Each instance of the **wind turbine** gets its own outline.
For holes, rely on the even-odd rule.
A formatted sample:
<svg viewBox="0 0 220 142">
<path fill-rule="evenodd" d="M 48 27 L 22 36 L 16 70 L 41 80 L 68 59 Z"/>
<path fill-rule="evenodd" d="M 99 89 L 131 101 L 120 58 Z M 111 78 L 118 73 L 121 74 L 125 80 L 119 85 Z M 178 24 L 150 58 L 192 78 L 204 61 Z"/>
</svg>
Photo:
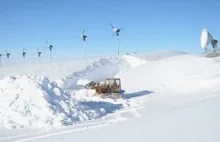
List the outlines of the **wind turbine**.
<svg viewBox="0 0 220 142">
<path fill-rule="evenodd" d="M 37 52 L 33 53 L 33 55 L 37 54 L 39 63 L 40 63 L 40 60 L 42 52 L 39 50 L 39 46 L 38 45 Z"/>
<path fill-rule="evenodd" d="M 46 40 L 47 44 L 48 49 L 49 47 L 50 53 L 50 62 L 52 62 L 52 51 L 53 45 L 49 44 L 48 41 L 49 40 Z"/>
<path fill-rule="evenodd" d="M 40 64 L 40 60 L 42 52 L 39 51 L 39 47 L 38 45 L 37 51 L 38 59 L 38 60 Z"/>
<path fill-rule="evenodd" d="M 110 23 L 111 28 L 112 26 L 113 32 L 112 36 L 114 36 L 115 32 L 117 36 L 117 53 L 119 57 L 119 34 L 122 29 L 123 31 L 123 28 L 117 28 L 115 27 Z"/>
<path fill-rule="evenodd" d="M 8 52 L 7 53 L 7 49 L 5 47 L 5 52 L 8 60 L 8 62 L 11 54 Z"/>
<path fill-rule="evenodd" d="M 39 47 L 38 45 L 37 52 L 39 60 L 39 64 L 40 62 L 40 60 L 42 52 L 39 51 Z"/>
<path fill-rule="evenodd" d="M 84 34 L 84 30 L 85 32 L 84 28 L 80 36 L 80 37 L 83 41 L 84 45 L 84 58 L 86 61 L 86 41 L 87 35 Z"/>
<path fill-rule="evenodd" d="M 27 53 L 25 52 L 25 48 L 22 50 L 22 54 L 24 62 L 25 64 L 25 57 Z"/>
<path fill-rule="evenodd" d="M 209 33 L 207 29 L 203 29 L 201 36 L 201 40 L 200 38 L 201 42 L 201 48 L 204 48 L 205 50 L 205 54 L 209 55 L 207 53 L 208 49 L 207 48 L 208 44 L 212 43 L 211 44 L 213 48 L 213 52 L 209 54 L 212 56 L 214 55 L 215 57 L 214 53 L 215 54 L 218 53 L 218 49 L 217 44 L 218 44 L 218 40 L 214 39 L 210 33 Z M 210 54 L 214 54 L 212 55 Z"/>
<path fill-rule="evenodd" d="M 0 54 L 0 69 L 1 67 L 1 57 L 4 55 Z"/>
</svg>

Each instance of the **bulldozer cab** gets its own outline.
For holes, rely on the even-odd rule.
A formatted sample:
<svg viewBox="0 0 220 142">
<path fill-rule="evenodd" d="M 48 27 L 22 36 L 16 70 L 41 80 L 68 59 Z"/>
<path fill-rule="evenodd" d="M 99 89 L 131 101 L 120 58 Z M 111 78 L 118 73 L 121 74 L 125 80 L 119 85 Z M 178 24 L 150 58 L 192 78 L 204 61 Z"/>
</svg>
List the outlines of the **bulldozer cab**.
<svg viewBox="0 0 220 142">
<path fill-rule="evenodd" d="M 120 78 L 106 78 L 105 81 L 105 86 L 107 86 L 111 88 L 112 88 L 112 92 L 115 93 L 120 93 L 121 87 L 121 85 Z"/>
</svg>

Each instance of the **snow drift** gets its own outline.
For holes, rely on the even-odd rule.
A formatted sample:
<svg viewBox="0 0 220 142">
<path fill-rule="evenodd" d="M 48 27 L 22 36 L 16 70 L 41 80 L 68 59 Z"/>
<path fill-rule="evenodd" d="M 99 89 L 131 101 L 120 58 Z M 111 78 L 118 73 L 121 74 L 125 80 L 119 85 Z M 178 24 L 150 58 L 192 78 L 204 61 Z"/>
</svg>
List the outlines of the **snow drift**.
<svg viewBox="0 0 220 142">
<path fill-rule="evenodd" d="M 60 81 L 55 82 L 46 77 L 39 77 L 37 71 L 35 75 L 24 75 L 10 76 L 3 78 L 0 82 L 0 115 L 0 122 L 4 128 L 36 128 L 57 127 L 69 125 L 87 120 L 95 119 L 100 117 L 106 114 L 122 107 L 122 105 L 118 105 L 105 102 L 96 102 L 77 100 L 71 91 L 64 91 L 67 89 L 75 89 L 76 85 L 80 83 L 85 83 L 91 80 L 96 81 L 100 81 L 107 77 L 113 77 L 119 73 L 127 69 L 132 67 L 136 67 L 144 63 L 144 62 L 139 59 L 135 57 L 129 56 L 124 57 L 113 57 L 98 59 L 87 66 L 83 70 L 75 69 L 80 71 L 73 72 L 73 74 L 65 78 Z M 61 69 L 60 65 L 53 64 L 54 70 L 56 72 L 56 69 L 59 65 L 59 70 L 67 70 L 71 65 L 70 63 L 66 63 Z M 50 70 L 53 70 L 51 67 Z M 43 67 L 41 64 L 41 68 Z M 57 76 L 61 76 L 60 74 Z"/>
<path fill-rule="evenodd" d="M 73 74 L 66 77 L 57 82 L 60 84 L 58 85 L 62 87 L 60 88 L 67 89 L 73 89 L 76 87 L 78 80 L 91 80 L 97 82 L 103 81 L 104 78 L 109 78 L 113 77 L 119 73 L 122 72 L 128 68 L 130 68 L 129 64 L 121 57 L 110 57 L 108 58 L 102 58 L 97 60 L 86 67 L 82 70 L 73 73 Z"/>
<path fill-rule="evenodd" d="M 188 92 L 188 91 L 193 92 L 198 92 L 198 90 L 203 91 L 210 91 L 215 88 L 217 84 L 220 84 L 219 80 L 220 70 L 220 65 L 217 59 L 210 59 L 193 55 L 187 54 L 185 55 L 177 56 L 170 58 L 162 59 L 155 62 L 149 62 L 143 65 L 136 68 L 131 69 L 128 71 L 119 75 L 122 82 L 123 88 L 126 88 L 126 91 L 129 92 L 137 91 L 137 88 L 131 87 L 133 82 L 130 80 L 135 80 L 141 77 L 141 81 L 135 83 L 139 90 L 147 90 L 159 93 L 169 92 L 174 93 L 179 93 L 177 94 Z M 205 79 L 211 77 L 211 79 Z"/>
<path fill-rule="evenodd" d="M 98 105 L 102 102 L 93 102 L 92 106 L 88 104 L 92 104 L 92 102 L 85 102 L 87 101 L 80 102 L 76 101 L 71 94 L 64 93 L 57 85 L 55 82 L 51 82 L 47 77 L 39 78 L 35 77 L 37 76 L 25 75 L 19 76 L 13 76 L 7 77 L 0 81 L 0 114 L 1 126 L 8 129 L 13 128 L 51 128 L 69 125 L 79 122 L 98 118 L 110 112 L 108 107 L 106 110 L 105 105 L 111 108 L 111 112 L 121 107 L 120 105 L 108 104 L 102 103 L 102 105 Z M 94 107 L 95 103 L 97 107 Z"/>
<path fill-rule="evenodd" d="M 90 80 L 99 82 L 108 77 L 114 77 L 120 75 L 122 83 L 122 88 L 126 90 L 127 93 L 132 93 L 149 89 L 154 92 L 155 87 L 165 79 L 174 77 L 172 75 L 176 72 L 175 69 L 167 71 L 170 75 L 165 76 L 161 74 L 166 72 L 164 69 L 168 64 L 176 67 L 176 62 L 162 60 L 157 63 L 151 63 L 137 57 L 126 55 L 120 57 L 111 57 L 98 59 L 81 70 L 82 66 L 78 68 L 75 66 L 70 68 L 71 62 L 62 66 L 62 70 L 60 73 L 59 72 L 61 68 L 57 71 L 56 69 L 57 65 L 55 64 L 50 69 L 54 71 L 55 79 L 57 73 L 59 77 L 63 73 L 62 71 L 68 72 L 73 72 L 72 74 L 56 82 L 46 77 L 40 77 L 37 71 L 35 75 L 19 75 L 6 77 L 0 80 L 0 122 L 4 128 L 36 128 L 57 127 L 69 125 L 87 120 L 99 118 L 122 107 L 122 105 L 108 102 L 101 102 L 97 100 L 94 102 L 89 99 L 87 100 L 80 97 L 79 98 L 75 97 L 73 93 L 75 88 L 79 83 L 84 84 Z M 139 86 L 138 88 L 131 87 L 131 80 L 135 80 L 141 76 L 143 80 L 135 84 Z M 83 89 L 77 93 L 85 92 Z M 66 72 L 62 75 L 65 76 Z M 76 64 L 80 66 L 80 63 Z M 155 86 L 154 88 L 150 86 Z"/>
<path fill-rule="evenodd" d="M 106 58 L 98 60 L 84 69 L 76 72 L 66 78 L 66 82 L 69 86 L 78 84 L 85 84 L 88 79 L 101 79 L 106 77 L 107 73 L 101 73 L 108 70 L 104 67 L 110 67 L 109 72 L 112 72 L 112 76 L 116 75 L 121 78 L 122 88 L 126 92 L 122 97 L 125 104 L 121 110 L 122 99 L 115 103 L 100 102 L 94 97 L 93 99 L 84 97 L 85 88 L 78 91 L 79 99 L 71 94 L 67 93 L 75 89 L 62 90 L 56 83 L 50 81 L 46 78 L 39 78 L 34 76 L 26 75 L 13 77 L 8 77 L 0 81 L 0 97 L 5 99 L 0 100 L 1 106 L 1 114 L 0 121 L 4 126 L 15 127 L 30 126 L 37 122 L 41 125 L 48 126 L 57 126 L 75 123 L 75 120 L 86 120 L 92 118 L 99 117 L 108 113 L 115 112 L 103 119 L 90 122 L 75 126 L 65 127 L 54 132 L 26 134 L 22 129 L 21 135 L 13 133 L 9 134 L 2 131 L 0 140 L 13 141 L 40 141 L 44 142 L 49 141 L 89 141 L 92 139 L 95 141 L 103 141 L 99 136 L 109 137 L 108 141 L 119 141 L 124 140 L 129 142 L 137 140 L 144 141 L 148 140 L 153 141 L 215 141 L 219 141 L 219 137 L 218 133 L 220 129 L 219 120 L 220 116 L 218 112 L 220 95 L 220 91 L 219 87 L 220 81 L 220 58 L 206 58 L 202 56 L 180 53 L 178 57 L 176 53 L 167 52 L 160 56 L 155 54 L 155 60 L 147 62 L 141 57 L 124 56 L 123 58 Z M 22 105 L 18 106 L 21 99 Z M 11 119 L 16 116 L 19 119 Z M 176 55 L 169 58 L 169 55 Z M 21 98 L 23 94 L 26 98 Z M 36 104 L 33 100 L 38 100 Z M 36 118 L 41 118 L 35 122 Z M 13 121 L 21 119 L 15 123 Z M 113 136 L 108 134 L 114 134 L 114 138 Z M 120 110 L 113 112 L 118 109 Z"/>
<path fill-rule="evenodd" d="M 126 62 L 127 60 L 128 65 L 129 63 L 130 68 L 134 68 L 142 65 L 148 62 L 140 58 L 133 56 L 128 55 L 124 55 L 123 57 Z"/>
</svg>

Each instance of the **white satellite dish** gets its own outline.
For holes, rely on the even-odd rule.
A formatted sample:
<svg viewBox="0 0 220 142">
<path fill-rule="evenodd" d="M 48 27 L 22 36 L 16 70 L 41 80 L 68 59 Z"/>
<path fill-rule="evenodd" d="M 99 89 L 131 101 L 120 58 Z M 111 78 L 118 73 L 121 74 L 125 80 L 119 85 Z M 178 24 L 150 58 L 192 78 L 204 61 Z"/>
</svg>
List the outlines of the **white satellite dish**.
<svg viewBox="0 0 220 142">
<path fill-rule="evenodd" d="M 210 33 L 209 33 L 207 29 L 203 29 L 201 36 L 201 48 L 206 48 L 208 44 L 212 41 L 213 38 Z"/>
<path fill-rule="evenodd" d="M 218 45 L 218 40 L 214 39 L 213 38 L 211 34 L 209 33 L 207 29 L 203 29 L 201 36 L 201 48 L 204 48 L 205 49 L 205 53 L 206 55 L 208 50 L 207 47 L 209 43 L 210 45 L 210 42 L 213 48 L 213 52 L 211 53 L 207 53 L 210 54 L 218 52 L 217 43 Z"/>
</svg>

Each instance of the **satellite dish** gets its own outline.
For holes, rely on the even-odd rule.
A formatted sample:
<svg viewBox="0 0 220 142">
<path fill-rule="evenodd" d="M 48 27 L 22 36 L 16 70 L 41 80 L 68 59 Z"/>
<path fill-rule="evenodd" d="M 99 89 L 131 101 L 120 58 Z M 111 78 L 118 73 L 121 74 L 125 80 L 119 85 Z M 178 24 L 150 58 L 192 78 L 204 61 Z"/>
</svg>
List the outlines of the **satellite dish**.
<svg viewBox="0 0 220 142">
<path fill-rule="evenodd" d="M 214 55 L 218 55 L 216 54 L 215 53 L 218 53 L 218 49 L 217 44 L 218 44 L 218 40 L 214 39 L 210 33 L 209 33 L 207 29 L 203 29 L 201 36 L 201 48 L 204 48 L 205 50 L 205 55 L 206 53 L 208 57 L 208 54 L 212 54 L 214 53 Z M 210 42 L 213 48 L 213 52 L 210 53 L 210 52 L 207 54 L 208 49 L 207 48 L 208 44 L 210 44 Z"/>
<path fill-rule="evenodd" d="M 209 33 L 207 29 L 203 29 L 201 36 L 201 48 L 206 48 L 208 44 L 212 42 L 213 38 L 211 34 Z"/>
</svg>

